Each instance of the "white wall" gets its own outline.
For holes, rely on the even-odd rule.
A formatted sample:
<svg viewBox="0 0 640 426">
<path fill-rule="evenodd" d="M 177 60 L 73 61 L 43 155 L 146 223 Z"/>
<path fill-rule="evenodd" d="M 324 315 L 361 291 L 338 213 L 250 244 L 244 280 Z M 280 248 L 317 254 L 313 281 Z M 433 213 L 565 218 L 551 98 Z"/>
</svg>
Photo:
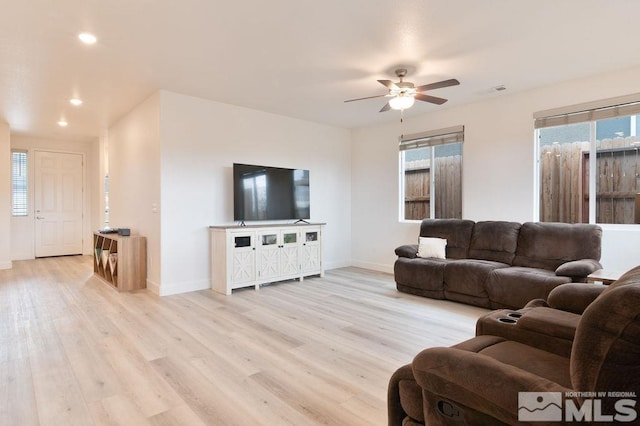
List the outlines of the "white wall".
<svg viewBox="0 0 640 426">
<path fill-rule="evenodd" d="M 398 245 L 416 242 L 419 227 L 418 223 L 401 223 L 398 219 L 398 136 L 457 125 L 465 125 L 465 136 L 463 164 L 463 217 L 474 220 L 498 220 L 529 221 L 534 219 L 534 169 L 533 112 L 638 92 L 638 78 L 640 67 L 618 72 L 595 76 L 519 93 L 497 95 L 471 104 L 439 110 L 416 117 L 405 118 L 404 124 L 396 122 L 354 129 L 352 141 L 352 213 L 353 223 L 352 256 L 354 265 L 391 272 L 395 256 L 392 250 Z M 636 253 L 640 252 L 640 226 L 629 225 L 621 227 L 603 225 L 604 232 L 602 263 L 608 269 L 625 270 L 640 263 Z"/>
<path fill-rule="evenodd" d="M 0 269 L 9 269 L 12 267 L 11 256 L 11 187 L 11 177 L 10 130 L 8 124 L 4 123 L 0 123 L 0 163 L 3 167 L 0 167 Z"/>
<path fill-rule="evenodd" d="M 148 262 L 148 289 L 162 295 L 209 288 L 209 225 L 232 224 L 233 216 L 232 179 L 231 168 L 234 161 L 310 169 L 312 220 L 327 222 L 324 237 L 325 268 L 350 265 L 351 204 L 350 181 L 350 135 L 349 131 L 169 92 L 161 91 L 144 101 L 109 129 L 107 138 L 110 185 L 110 214 L 112 227 L 131 227 L 132 231 L 147 236 Z"/>
<path fill-rule="evenodd" d="M 110 184 L 110 226 L 116 228 L 130 228 L 132 233 L 145 236 L 147 241 L 147 287 L 157 293 L 161 282 L 160 253 L 161 236 L 160 231 L 160 212 L 152 206 L 160 204 L 160 124 L 160 94 L 156 93 L 144 101 L 113 125 L 108 132 L 108 143 L 101 141 L 100 146 L 107 146 Z"/>
<path fill-rule="evenodd" d="M 92 254 L 92 232 L 96 229 L 95 212 L 93 206 L 98 189 L 95 183 L 97 176 L 98 161 L 96 145 L 94 142 L 76 142 L 16 135 L 11 137 L 11 148 L 28 150 L 28 171 L 29 215 L 22 217 L 11 217 L 11 256 L 12 260 L 33 259 L 35 255 L 35 229 L 34 216 L 32 208 L 34 204 L 34 151 L 40 150 L 45 151 L 75 153 L 83 155 L 84 160 L 83 175 L 84 189 L 83 254 Z"/>
<path fill-rule="evenodd" d="M 161 295 L 209 287 L 209 240 L 208 227 L 212 225 L 231 224 L 233 220 L 232 168 L 233 162 L 310 169 L 311 191 L 311 221 L 326 222 L 323 245 L 325 269 L 350 265 L 351 246 L 350 131 L 207 100 L 162 91 L 161 106 L 162 278 Z"/>
</svg>

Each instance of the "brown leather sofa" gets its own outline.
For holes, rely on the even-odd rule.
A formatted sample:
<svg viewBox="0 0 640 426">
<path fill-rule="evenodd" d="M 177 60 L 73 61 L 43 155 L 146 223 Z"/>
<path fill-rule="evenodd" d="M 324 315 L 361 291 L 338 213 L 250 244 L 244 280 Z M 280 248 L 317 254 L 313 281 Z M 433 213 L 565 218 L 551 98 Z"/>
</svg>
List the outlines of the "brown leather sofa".
<svg viewBox="0 0 640 426">
<path fill-rule="evenodd" d="M 521 403 L 518 392 L 560 392 L 565 415 L 569 405 L 577 409 L 571 416 L 597 415 L 605 423 L 614 420 L 636 424 L 640 421 L 640 407 L 636 407 L 636 400 L 640 392 L 640 266 L 627 272 L 609 287 L 583 284 L 583 288 L 597 289 L 581 293 L 575 285 L 563 285 L 545 301 L 534 301 L 516 317 L 507 316 L 513 311 L 499 311 L 504 317 L 516 319 L 511 329 L 500 327 L 492 330 L 499 333 L 509 330 L 506 336 L 481 335 L 449 348 L 433 348 L 422 351 L 411 363 L 398 369 L 390 379 L 388 393 L 388 425 L 530 424 L 519 418 L 519 414 L 535 413 L 536 408 Z M 564 349 L 553 350 L 557 334 L 554 330 L 558 311 L 576 315 L 578 321 L 572 339 L 568 335 L 570 354 Z M 527 334 L 530 330 L 520 322 L 532 312 L 537 312 L 534 323 L 538 322 L 532 335 Z M 623 407 L 617 406 L 625 397 L 629 397 Z M 485 326 L 478 326 L 479 331 L 489 331 Z M 481 319 L 495 320 L 491 315 Z M 607 397 L 598 397 L 604 391 Z M 531 424 L 551 424 L 535 422 Z"/>
<path fill-rule="evenodd" d="M 520 308 L 533 299 L 546 299 L 551 290 L 561 284 L 572 282 L 584 282 L 589 274 L 602 267 L 600 263 L 602 230 L 598 225 L 553 223 L 486 221 L 475 222 L 461 219 L 426 219 L 421 222 L 420 237 L 433 237 L 447 240 L 445 258 L 419 257 L 417 244 L 399 246 L 395 251 L 398 257 L 394 265 L 394 277 L 399 291 L 437 299 L 445 299 L 488 308 Z"/>
</svg>

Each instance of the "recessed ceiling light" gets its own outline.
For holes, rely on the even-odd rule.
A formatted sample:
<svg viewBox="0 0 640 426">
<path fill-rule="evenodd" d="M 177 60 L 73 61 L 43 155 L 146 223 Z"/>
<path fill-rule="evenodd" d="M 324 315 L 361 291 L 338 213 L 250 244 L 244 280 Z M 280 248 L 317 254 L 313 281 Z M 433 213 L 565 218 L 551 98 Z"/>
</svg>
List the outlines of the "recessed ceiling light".
<svg viewBox="0 0 640 426">
<path fill-rule="evenodd" d="M 97 40 L 96 36 L 90 33 L 86 32 L 83 32 L 78 35 L 78 37 L 82 43 L 89 45 L 96 44 Z"/>
<path fill-rule="evenodd" d="M 77 106 L 78 106 L 82 105 L 83 101 L 81 99 L 77 98 L 73 98 L 69 101 L 72 105 Z"/>
<path fill-rule="evenodd" d="M 58 120 L 58 125 L 62 127 L 64 127 L 68 126 L 68 122 L 64 120 L 60 120 L 59 122 Z"/>
</svg>

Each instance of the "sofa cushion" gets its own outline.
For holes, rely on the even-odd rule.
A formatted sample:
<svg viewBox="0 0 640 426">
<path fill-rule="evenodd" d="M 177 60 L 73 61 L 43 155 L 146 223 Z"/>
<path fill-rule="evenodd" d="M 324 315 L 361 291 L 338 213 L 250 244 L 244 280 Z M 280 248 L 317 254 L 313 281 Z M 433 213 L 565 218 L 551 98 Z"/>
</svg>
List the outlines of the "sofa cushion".
<svg viewBox="0 0 640 426">
<path fill-rule="evenodd" d="M 512 341 L 507 341 L 490 346 L 478 353 L 485 355 L 503 363 L 534 374 L 566 387 L 570 389 L 571 381 L 569 374 L 569 366 L 570 362 L 569 358 L 564 357 L 516 342 Z"/>
<path fill-rule="evenodd" d="M 598 225 L 534 222 L 528 222 L 523 224 L 520 229 L 516 254 L 512 264 L 516 266 L 522 266 L 546 269 L 554 271 L 562 264 L 569 261 L 584 259 L 590 259 L 599 260 L 601 255 L 601 244 L 602 230 Z"/>
<path fill-rule="evenodd" d="M 494 221 L 481 221 L 474 224 L 468 257 L 475 259 L 481 259 L 511 264 L 515 256 L 517 246 L 519 231 L 521 224 L 516 222 Z"/>
<path fill-rule="evenodd" d="M 521 308 L 529 301 L 535 299 L 545 299 L 551 290 L 561 284 L 571 282 L 571 278 L 560 276 L 556 276 L 554 271 L 543 269 L 513 266 L 515 267 L 495 269 L 491 272 L 486 282 L 486 290 L 491 301 L 491 308 L 495 309 L 504 308 L 513 308 L 517 309 Z"/>
<path fill-rule="evenodd" d="M 490 273 L 495 269 L 508 267 L 508 264 L 486 260 L 468 259 L 462 260 L 454 260 L 446 265 L 444 273 L 444 283 L 445 295 L 451 292 L 486 299 L 488 303 L 488 295 L 485 289 L 485 283 Z"/>
<path fill-rule="evenodd" d="M 426 219 L 421 222 L 420 233 L 420 237 L 435 237 L 447 240 L 446 255 L 447 259 L 462 259 L 467 257 L 473 228 L 474 222 L 470 220 L 454 219 Z"/>
<path fill-rule="evenodd" d="M 576 329 L 580 319 L 580 315 L 556 309 L 544 307 L 540 307 L 534 309 L 528 310 L 522 317 L 518 319 L 518 325 L 523 329 L 555 337 L 573 341 Z"/>
</svg>

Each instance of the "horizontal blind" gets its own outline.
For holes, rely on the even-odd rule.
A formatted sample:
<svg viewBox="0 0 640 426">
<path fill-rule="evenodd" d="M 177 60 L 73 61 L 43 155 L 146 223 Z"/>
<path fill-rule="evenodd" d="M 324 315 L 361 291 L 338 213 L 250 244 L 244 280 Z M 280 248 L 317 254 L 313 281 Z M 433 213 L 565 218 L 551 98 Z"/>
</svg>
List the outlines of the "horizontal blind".
<svg viewBox="0 0 640 426">
<path fill-rule="evenodd" d="M 399 148 L 401 151 L 410 149 L 454 143 L 464 142 L 464 126 L 456 126 L 447 128 L 425 132 L 399 136 Z"/>
<path fill-rule="evenodd" d="M 538 112 L 534 114 L 535 124 L 535 128 L 542 128 L 581 123 L 640 114 L 640 93 L 628 96 L 616 98 L 612 98 L 600 101 L 576 105 L 559 109 Z"/>
<path fill-rule="evenodd" d="M 12 170 L 11 174 L 12 188 L 12 216 L 28 216 L 28 211 L 27 200 L 28 196 L 27 189 L 27 150 L 12 150 L 11 156 Z"/>
</svg>

